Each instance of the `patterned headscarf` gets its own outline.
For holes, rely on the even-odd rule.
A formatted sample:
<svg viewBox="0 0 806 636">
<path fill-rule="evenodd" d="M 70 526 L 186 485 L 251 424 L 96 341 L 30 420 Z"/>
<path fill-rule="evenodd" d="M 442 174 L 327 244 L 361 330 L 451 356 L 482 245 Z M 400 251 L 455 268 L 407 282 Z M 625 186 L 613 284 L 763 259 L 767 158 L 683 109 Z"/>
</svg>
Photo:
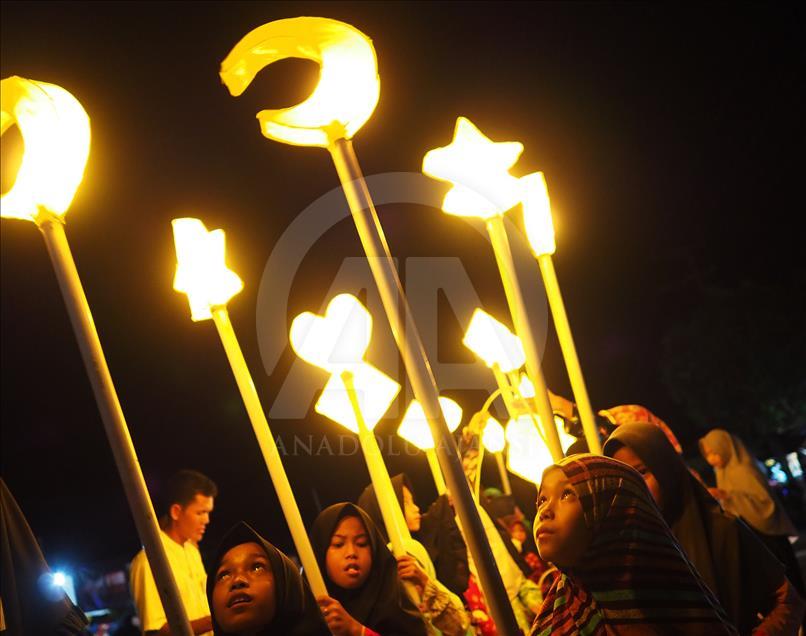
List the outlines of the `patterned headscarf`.
<svg viewBox="0 0 806 636">
<path fill-rule="evenodd" d="M 574 487 L 582 507 L 584 520 L 593 538 L 576 567 L 565 568 L 549 590 L 532 629 L 532 635 L 611 634 L 625 635 L 674 634 L 701 635 L 736 634 L 718 603 L 684 555 L 665 522 L 639 473 L 625 464 L 605 457 L 583 454 L 563 459 L 543 473 L 559 468 Z"/>
<path fill-rule="evenodd" d="M 678 454 L 683 454 L 682 448 L 677 438 L 667 424 L 645 407 L 640 405 L 631 404 L 629 405 L 622 405 L 600 410 L 598 414 L 603 417 L 607 418 L 614 426 L 637 423 L 649 423 L 661 429 L 664 433 Z"/>
</svg>

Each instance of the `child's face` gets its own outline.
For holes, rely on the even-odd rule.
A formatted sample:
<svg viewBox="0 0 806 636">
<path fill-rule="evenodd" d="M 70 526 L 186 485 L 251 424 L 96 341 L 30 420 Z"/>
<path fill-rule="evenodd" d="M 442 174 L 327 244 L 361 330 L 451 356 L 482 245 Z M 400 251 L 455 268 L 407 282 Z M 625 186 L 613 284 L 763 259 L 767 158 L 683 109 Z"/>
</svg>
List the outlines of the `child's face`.
<svg viewBox="0 0 806 636">
<path fill-rule="evenodd" d="M 632 449 L 627 446 L 622 446 L 613 454 L 613 458 L 630 466 L 640 473 L 659 508 L 662 508 L 662 493 L 660 485 L 653 473 L 649 470 L 641 459 Z"/>
<path fill-rule="evenodd" d="M 238 545 L 230 549 L 223 557 L 215 574 L 215 581 L 212 596 L 212 611 L 215 619 L 225 632 L 235 634 L 249 633 L 270 624 L 276 613 L 276 598 L 274 574 L 265 551 L 259 544 L 253 542 Z"/>
<path fill-rule="evenodd" d="M 584 520 L 582 507 L 575 490 L 564 474 L 558 467 L 546 473 L 540 486 L 537 502 L 537 511 L 538 521 L 535 528 L 535 537 L 541 558 L 561 567 L 572 567 L 577 564 L 588 547 L 591 537 Z"/>
<path fill-rule="evenodd" d="M 413 496 L 409 489 L 404 486 L 403 489 L 403 511 L 407 526 L 410 532 L 416 532 L 420 530 L 421 524 L 421 517 L 420 510 L 414 501 Z"/>
<path fill-rule="evenodd" d="M 356 589 L 363 585 L 370 573 L 372 565 L 372 555 L 369 535 L 360 518 L 353 516 L 347 516 L 340 521 L 333 534 L 326 555 L 326 566 L 328 576 L 333 583 L 342 588 L 349 589 Z"/>
</svg>

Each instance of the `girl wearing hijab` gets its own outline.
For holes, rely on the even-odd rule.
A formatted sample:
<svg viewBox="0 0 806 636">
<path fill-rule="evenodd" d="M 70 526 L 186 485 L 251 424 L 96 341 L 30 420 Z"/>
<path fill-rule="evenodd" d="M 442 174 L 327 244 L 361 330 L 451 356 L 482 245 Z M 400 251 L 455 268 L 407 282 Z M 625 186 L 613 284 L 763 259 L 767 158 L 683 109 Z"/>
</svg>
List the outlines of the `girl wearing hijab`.
<svg viewBox="0 0 806 636">
<path fill-rule="evenodd" d="M 671 443 L 660 429 L 646 422 L 619 426 L 604 445 L 604 454 L 630 465 L 641 474 L 676 539 L 708 587 L 717 595 L 729 618 L 743 635 L 756 631 L 770 636 L 796 633 L 803 611 L 803 603 L 785 576 L 784 568 L 746 525 L 732 514 L 724 512 L 699 481 L 691 474 Z M 758 614 L 763 617 L 759 625 Z"/>
<path fill-rule="evenodd" d="M 401 580 L 412 583 L 417 589 L 421 598 L 420 610 L 425 620 L 430 634 L 439 633 L 449 636 L 460 636 L 473 633 L 471 627 L 471 617 L 458 596 L 452 592 L 438 580 L 430 552 L 416 539 L 420 533 L 423 516 L 414 499 L 411 483 L 406 475 L 401 473 L 392 478 L 392 484 L 409 530 L 414 541 L 409 547 L 411 553 L 398 558 L 398 575 Z M 386 535 L 383 531 L 384 524 L 374 488 L 371 484 L 364 490 L 359 498 L 359 507 L 366 511 L 386 539 Z M 468 587 L 466 577 L 464 588 Z"/>
<path fill-rule="evenodd" d="M 321 512 L 312 526 L 311 537 L 313 549 L 323 573 L 330 596 L 317 599 L 330 629 L 335 636 L 426 636 L 426 627 L 420 614 L 405 594 L 397 574 L 397 564 L 377 528 L 365 511 L 350 502 L 333 504 Z"/>
<path fill-rule="evenodd" d="M 544 471 L 537 498 L 538 516 L 536 539 L 541 557 L 557 566 L 561 573 L 552 585 L 532 628 L 532 635 L 627 635 L 676 634 L 712 636 L 738 633 L 727 620 L 721 607 L 687 560 L 663 519 L 641 476 L 627 465 L 606 457 L 583 454 L 564 459 Z"/>
<path fill-rule="evenodd" d="M 244 522 L 240 522 L 228 531 L 217 549 L 207 581 L 207 594 L 215 636 L 325 636 L 330 634 L 306 581 L 302 577 L 299 570 L 289 558 Z"/>
<path fill-rule="evenodd" d="M 725 510 L 743 519 L 757 534 L 771 552 L 784 564 L 788 578 L 803 596 L 804 588 L 799 566 L 788 536 L 797 535 L 797 531 L 750 454 L 740 439 L 721 429 L 713 429 L 699 441 L 700 449 L 705 459 L 714 469 L 717 487 L 709 490 Z"/>
</svg>

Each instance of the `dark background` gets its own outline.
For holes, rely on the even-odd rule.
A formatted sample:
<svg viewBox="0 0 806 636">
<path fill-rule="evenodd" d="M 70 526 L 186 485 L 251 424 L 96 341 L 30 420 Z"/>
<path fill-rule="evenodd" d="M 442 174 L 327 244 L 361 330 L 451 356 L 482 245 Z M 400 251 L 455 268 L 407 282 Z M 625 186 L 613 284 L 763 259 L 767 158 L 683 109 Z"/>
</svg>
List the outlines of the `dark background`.
<svg viewBox="0 0 806 636">
<path fill-rule="evenodd" d="M 227 231 L 229 264 L 247 283 L 229 310 L 265 406 L 270 406 L 294 356 L 287 350 L 273 375 L 265 374 L 258 350 L 255 319 L 258 285 L 272 247 L 298 212 L 338 183 L 326 151 L 274 144 L 260 136 L 254 112 L 299 102 L 316 83 L 316 65 L 288 60 L 265 70 L 243 97 L 232 99 L 217 77 L 220 62 L 241 37 L 260 24 L 283 17 L 322 15 L 350 22 L 374 39 L 382 85 L 379 105 L 355 142 L 365 173 L 418 172 L 425 150 L 449 143 L 456 116 L 465 114 L 495 141 L 521 140 L 526 149 L 514 172 L 546 171 L 559 235 L 555 260 L 594 407 L 643 403 L 669 423 L 691 452 L 699 435 L 715 424 L 741 432 L 762 452 L 777 438 L 789 451 L 804 425 L 806 267 L 803 259 L 804 167 L 804 14 L 795 4 L 712 4 L 679 8 L 639 4 L 131 3 L 2 3 L 2 73 L 56 83 L 73 92 L 91 116 L 93 139 L 87 173 L 68 215 L 68 235 L 146 478 L 154 491 L 174 468 L 195 467 L 217 480 L 221 491 L 203 551 L 238 518 L 250 520 L 283 548 L 292 545 L 213 324 L 190 322 L 185 296 L 172 291 L 175 258 L 169 220 L 188 214 Z M 140 546 L 43 242 L 29 222 L 2 221 L 2 471 L 53 564 L 126 561 Z M 379 211 L 395 256 L 459 256 L 490 312 L 507 316 L 491 252 L 482 239 L 434 209 L 391 205 Z M 300 456 L 285 459 L 305 520 L 311 522 L 318 506 L 357 496 L 369 479 L 360 457 Z M 298 273 L 289 303 L 289 321 L 297 312 L 318 307 L 343 258 L 362 255 L 351 221 L 343 221 L 319 242 Z M 458 319 L 446 310 L 440 314 L 440 361 L 469 361 Z M 281 437 L 334 434 L 337 427 L 312 412 L 303 420 L 274 420 L 271 426 Z M 389 457 L 390 470 L 412 473 L 422 505 L 434 496 L 423 457 Z M 571 396 L 557 342 L 550 335 L 543 366 L 549 384 L 558 393 Z M 516 495 L 533 511 L 533 488 L 515 478 Z M 15 161 L 4 136 L 3 171 L 7 183 Z M 484 394 L 459 396 L 467 413 L 480 407 Z M 378 430 L 389 435 L 397 424 L 387 420 Z"/>
</svg>

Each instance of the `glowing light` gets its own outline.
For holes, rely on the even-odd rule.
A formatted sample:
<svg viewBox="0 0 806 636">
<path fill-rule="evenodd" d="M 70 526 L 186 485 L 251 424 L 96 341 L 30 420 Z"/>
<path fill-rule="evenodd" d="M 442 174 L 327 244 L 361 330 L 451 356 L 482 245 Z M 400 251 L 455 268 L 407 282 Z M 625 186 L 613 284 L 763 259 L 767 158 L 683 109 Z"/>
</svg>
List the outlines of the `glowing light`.
<svg viewBox="0 0 806 636">
<path fill-rule="evenodd" d="M 524 226 L 528 240 L 533 251 L 537 256 L 552 254 L 556 251 L 555 236 L 551 212 L 550 200 L 543 172 L 538 172 L 526 176 L 521 179 L 524 194 L 523 203 Z"/>
<path fill-rule="evenodd" d="M 233 96 L 241 95 L 253 80 L 258 72 L 271 63 L 291 57 L 311 60 L 320 64 L 319 82 L 309 97 L 301 103 L 289 108 L 260 111 L 257 116 L 263 134 L 270 139 L 294 145 L 326 147 L 337 138 L 351 138 L 372 115 L 378 100 L 380 88 L 375 51 L 369 38 L 353 26 L 333 19 L 318 17 L 299 17 L 270 22 L 251 31 L 236 45 L 222 63 L 220 77 Z"/>
<path fill-rule="evenodd" d="M 63 587 L 66 582 L 66 578 L 64 573 L 59 571 L 53 572 L 52 581 L 53 585 L 57 587 Z"/>
<path fill-rule="evenodd" d="M 367 362 L 353 367 L 351 371 L 362 416 L 368 429 L 372 430 L 393 402 L 401 388 L 399 384 Z M 355 413 L 350 401 L 348 391 L 341 376 L 334 373 L 330 378 L 315 406 L 315 411 L 342 425 L 354 433 L 358 433 L 359 429 Z"/>
<path fill-rule="evenodd" d="M 535 389 L 533 384 L 529 378 L 525 373 L 522 372 L 519 387 L 519 391 L 522 397 L 529 399 L 535 398 L 536 394 Z"/>
<path fill-rule="evenodd" d="M 567 453 L 569 447 L 578 440 L 576 438 L 565 431 L 565 422 L 564 418 L 558 415 L 554 416 L 555 425 L 563 452 Z"/>
<path fill-rule="evenodd" d="M 452 183 L 454 187 L 447 193 L 442 205 L 443 212 L 456 215 L 478 217 L 486 219 L 506 212 L 521 200 L 523 187 L 519 179 L 510 174 L 509 170 L 517 161 L 523 150 L 521 142 L 494 142 L 487 138 L 468 118 L 458 117 L 453 139 L 450 145 L 430 150 L 424 155 L 422 171 L 428 176 Z"/>
<path fill-rule="evenodd" d="M 507 456 L 507 466 L 510 471 L 531 482 L 539 485 L 544 469 L 554 463 L 549 450 L 540 435 L 531 416 L 526 415 L 510 420 L 506 427 L 506 439 L 509 445 L 509 450 Z"/>
<path fill-rule="evenodd" d="M 498 453 L 503 451 L 506 443 L 504 429 L 498 421 L 494 418 L 490 417 L 487 421 L 482 436 L 482 443 L 486 449 L 493 453 Z"/>
<path fill-rule="evenodd" d="M 17 124 L 24 142 L 24 154 L 14 185 L 0 199 L 0 214 L 5 218 L 15 218 L 34 221 L 41 208 L 54 215 L 63 216 L 69 207 L 82 180 L 89 152 L 90 142 L 89 117 L 79 102 L 66 90 L 56 85 L 12 76 L 0 81 L 0 134 L 5 133 L 13 124 Z"/>
<path fill-rule="evenodd" d="M 371 338 L 372 324 L 372 317 L 363 305 L 355 296 L 348 294 L 339 294 L 330 301 L 323 318 L 311 312 L 300 314 L 293 320 L 290 332 L 290 339 L 292 347 L 297 354 L 309 363 L 335 373 L 351 369 L 362 361 Z"/>
<path fill-rule="evenodd" d="M 356 297 L 350 294 L 339 294 L 330 301 L 323 317 L 307 311 L 293 319 L 290 331 L 290 340 L 293 350 L 304 360 L 332 374 L 315 406 L 316 411 L 357 433 L 359 429 L 348 391 L 341 374 L 346 372 L 351 374 L 361 412 L 368 429 L 372 430 L 400 391 L 400 385 L 363 359 L 371 339 L 372 323 L 371 315 Z"/>
<path fill-rule="evenodd" d="M 398 434 L 404 439 L 422 450 L 434 449 L 434 441 L 422 405 L 416 400 L 412 400 L 404 416 L 398 429 Z M 445 397 L 439 397 L 439 403 L 450 432 L 455 431 L 461 423 L 463 411 L 461 407 L 452 399 Z"/>
<path fill-rule="evenodd" d="M 211 308 L 224 305 L 243 288 L 243 281 L 225 265 L 225 233 L 220 229 L 208 232 L 202 221 L 194 218 L 180 218 L 172 221 L 177 259 L 177 268 L 173 286 L 175 290 L 187 294 L 193 322 L 212 318 Z"/>
<path fill-rule="evenodd" d="M 519 369 L 525 362 L 525 354 L 520 340 L 503 324 L 478 307 L 474 312 L 463 339 L 463 343 L 484 361 L 489 368 L 496 364 L 504 373 Z"/>
</svg>

